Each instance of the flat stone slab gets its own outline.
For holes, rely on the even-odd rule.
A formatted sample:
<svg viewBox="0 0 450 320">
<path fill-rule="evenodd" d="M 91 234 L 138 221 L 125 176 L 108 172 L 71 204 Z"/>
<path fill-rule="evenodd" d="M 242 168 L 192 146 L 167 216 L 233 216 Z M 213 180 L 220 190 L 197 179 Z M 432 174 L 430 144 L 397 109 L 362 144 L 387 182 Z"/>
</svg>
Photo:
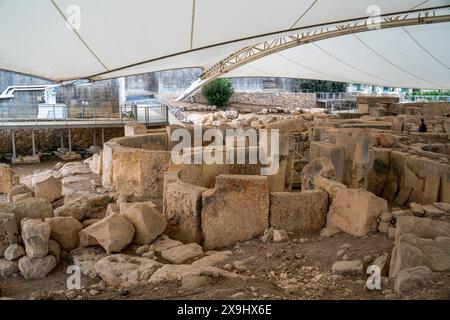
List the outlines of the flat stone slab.
<svg viewBox="0 0 450 320">
<path fill-rule="evenodd" d="M 174 247 L 183 245 L 183 243 L 179 241 L 171 239 L 165 235 L 162 235 L 152 243 L 153 247 L 153 250 L 159 253 Z"/>
<path fill-rule="evenodd" d="M 332 268 L 332 272 L 333 274 L 346 275 L 361 275 L 363 272 L 363 264 L 361 260 L 355 260 L 353 261 L 339 261 L 333 264 Z"/>
<path fill-rule="evenodd" d="M 171 263 L 176 264 L 181 264 L 189 260 L 203 255 L 203 250 L 201 246 L 195 243 L 191 243 L 186 245 L 178 246 L 165 250 L 161 252 L 161 256 L 166 260 Z"/>
<path fill-rule="evenodd" d="M 132 286 L 147 283 L 150 278 L 155 271 L 163 265 L 151 259 L 139 257 L 135 257 L 123 254 L 116 254 L 114 255 L 108 256 L 96 262 L 94 266 L 96 271 L 103 280 L 110 285 L 117 286 Z"/>
</svg>

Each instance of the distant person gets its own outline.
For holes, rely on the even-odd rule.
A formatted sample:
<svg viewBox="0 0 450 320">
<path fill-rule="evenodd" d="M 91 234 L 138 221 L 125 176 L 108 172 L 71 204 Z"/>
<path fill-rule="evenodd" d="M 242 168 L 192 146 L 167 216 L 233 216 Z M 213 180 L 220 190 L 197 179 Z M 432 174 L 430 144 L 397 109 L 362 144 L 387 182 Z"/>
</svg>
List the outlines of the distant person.
<svg viewBox="0 0 450 320">
<path fill-rule="evenodd" d="M 423 117 L 421 120 L 421 123 L 419 127 L 419 132 L 425 132 L 427 131 L 427 127 L 425 123 Z"/>
</svg>

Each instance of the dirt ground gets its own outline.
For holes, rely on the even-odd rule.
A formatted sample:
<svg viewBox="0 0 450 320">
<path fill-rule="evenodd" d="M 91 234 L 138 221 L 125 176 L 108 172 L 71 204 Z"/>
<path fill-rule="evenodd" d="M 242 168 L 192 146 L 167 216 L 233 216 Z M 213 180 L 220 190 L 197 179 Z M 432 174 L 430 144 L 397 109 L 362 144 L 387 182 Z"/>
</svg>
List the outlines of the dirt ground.
<svg viewBox="0 0 450 320">
<path fill-rule="evenodd" d="M 364 288 L 368 276 L 338 276 L 331 273 L 332 264 L 341 259 L 337 257 L 337 252 L 343 249 L 349 260 L 365 260 L 365 268 L 380 254 L 392 251 L 393 239 L 388 239 L 385 234 L 376 233 L 360 238 L 341 233 L 329 238 L 320 237 L 316 234 L 305 235 L 291 234 L 289 243 L 263 243 L 258 239 L 236 244 L 231 250 L 232 255 L 218 267 L 247 276 L 246 281 L 215 278 L 205 285 L 195 288 L 186 288 L 176 283 L 160 285 L 148 285 L 131 288 L 103 288 L 100 278 L 92 279 L 82 276 L 83 289 L 75 291 L 66 291 L 66 281 L 69 275 L 65 273 L 68 263 L 62 261 L 52 273 L 43 279 L 26 280 L 18 274 L 14 277 L 0 279 L 0 299 L 86 299 L 90 300 L 103 299 L 266 299 L 368 299 L 450 299 L 450 272 L 435 273 L 432 283 L 410 294 L 396 294 L 393 289 L 393 281 L 383 280 L 381 290 L 369 290 Z M 22 177 L 32 174 L 36 170 L 52 168 L 57 161 L 48 161 L 35 165 L 14 165 L 14 171 Z M 92 192 L 96 189 L 91 182 L 101 178 L 93 174 L 87 174 L 78 176 L 87 179 L 70 184 L 70 188 L 76 192 L 88 190 Z M 125 253 L 132 254 L 132 246 Z"/>
</svg>

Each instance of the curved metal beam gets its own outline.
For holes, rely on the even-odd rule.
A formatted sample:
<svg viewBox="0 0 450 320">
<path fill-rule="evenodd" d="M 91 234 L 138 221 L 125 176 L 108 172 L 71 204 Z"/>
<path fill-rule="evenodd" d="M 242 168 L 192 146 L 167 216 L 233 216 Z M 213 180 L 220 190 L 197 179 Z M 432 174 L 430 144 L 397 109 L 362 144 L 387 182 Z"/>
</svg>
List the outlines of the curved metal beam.
<svg viewBox="0 0 450 320">
<path fill-rule="evenodd" d="M 188 97 L 207 83 L 231 71 L 251 62 L 281 51 L 305 44 L 336 37 L 379 29 L 387 29 L 426 24 L 437 23 L 450 22 L 450 6 L 438 9 L 426 9 L 409 13 L 392 14 L 392 15 L 376 18 L 363 19 L 332 25 L 323 26 L 319 29 L 307 30 L 297 34 L 281 37 L 254 45 L 245 47 L 231 54 L 204 71 L 196 81 L 181 95 L 176 99 L 179 101 Z"/>
</svg>

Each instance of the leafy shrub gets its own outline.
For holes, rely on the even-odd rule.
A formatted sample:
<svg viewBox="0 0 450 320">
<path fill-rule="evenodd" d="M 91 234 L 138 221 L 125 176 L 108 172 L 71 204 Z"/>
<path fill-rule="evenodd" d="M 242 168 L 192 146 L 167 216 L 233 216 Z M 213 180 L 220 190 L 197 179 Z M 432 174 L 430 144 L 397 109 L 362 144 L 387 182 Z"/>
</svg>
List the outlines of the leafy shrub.
<svg viewBox="0 0 450 320">
<path fill-rule="evenodd" d="M 224 106 L 228 104 L 229 100 L 233 94 L 234 90 L 231 83 L 229 79 L 224 78 L 220 78 L 212 81 L 205 85 L 202 89 L 202 94 L 206 99 L 210 105 L 214 105 L 219 108 L 223 108 Z"/>
</svg>

